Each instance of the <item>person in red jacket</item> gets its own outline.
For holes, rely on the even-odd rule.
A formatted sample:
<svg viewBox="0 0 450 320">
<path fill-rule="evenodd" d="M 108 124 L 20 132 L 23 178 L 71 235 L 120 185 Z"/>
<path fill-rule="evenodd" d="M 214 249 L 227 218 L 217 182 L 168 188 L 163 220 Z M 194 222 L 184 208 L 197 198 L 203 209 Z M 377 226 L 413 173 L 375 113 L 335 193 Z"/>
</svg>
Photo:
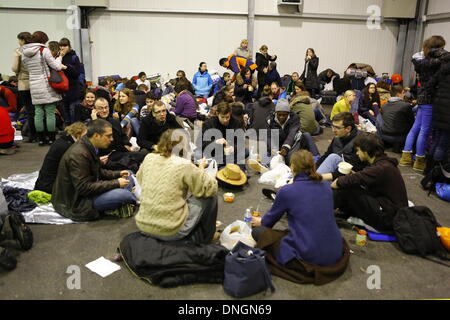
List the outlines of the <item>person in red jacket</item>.
<svg viewBox="0 0 450 320">
<path fill-rule="evenodd" d="M 17 97 L 13 92 L 13 91 L 9 89 L 4 86 L 0 86 L 0 107 L 2 107 L 6 109 L 9 113 L 15 113 L 17 109 Z"/>
<path fill-rule="evenodd" d="M 0 154 L 6 154 L 6 155 L 15 153 L 15 149 L 10 148 L 13 147 L 15 130 L 12 126 L 10 118 L 8 112 L 6 108 L 0 107 Z"/>
</svg>

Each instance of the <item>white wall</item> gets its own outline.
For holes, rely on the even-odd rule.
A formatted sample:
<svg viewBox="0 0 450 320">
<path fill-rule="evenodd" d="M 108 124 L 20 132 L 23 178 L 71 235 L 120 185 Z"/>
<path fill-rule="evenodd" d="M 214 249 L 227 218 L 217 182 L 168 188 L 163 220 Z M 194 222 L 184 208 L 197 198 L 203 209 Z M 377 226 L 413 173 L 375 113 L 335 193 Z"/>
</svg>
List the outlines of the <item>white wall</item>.
<svg viewBox="0 0 450 320">
<path fill-rule="evenodd" d="M 439 35 L 443 36 L 447 43 L 446 50 L 450 51 L 450 18 L 445 20 L 439 20 L 431 21 L 427 22 L 425 29 L 424 35 L 424 39 L 434 35 Z M 428 10 L 428 14 L 450 13 L 450 1 L 446 0 L 429 0 Z"/>
<path fill-rule="evenodd" d="M 302 72 L 304 67 L 304 58 L 307 48 L 313 47 L 320 60 L 319 71 L 331 68 L 341 74 L 350 63 L 355 62 L 367 63 L 372 65 L 376 73 L 380 75 L 384 72 L 393 73 L 398 30 L 397 22 L 384 23 L 381 30 L 369 30 L 364 22 L 358 21 L 298 19 L 290 18 L 271 18 L 257 17 L 255 24 L 255 50 L 263 44 L 268 45 L 270 54 L 278 54 L 278 67 L 280 74 L 290 73 L 294 71 Z M 302 12 L 318 14 L 343 14 L 366 15 L 367 7 L 371 5 L 377 5 L 382 6 L 382 0 L 351 0 L 329 1 L 309 1 L 305 0 Z M 279 10 L 275 1 L 268 0 L 257 1 L 256 13 L 271 14 L 277 14 Z"/>
<path fill-rule="evenodd" d="M 199 61 L 207 61 L 210 70 L 215 69 L 222 73 L 226 70 L 218 65 L 218 59 L 231 53 L 247 35 L 247 19 L 245 15 L 184 14 L 166 13 L 110 12 L 96 9 L 90 16 L 90 34 L 92 43 L 93 75 L 94 83 L 99 75 L 118 74 L 125 76 L 132 76 L 143 70 L 150 74 L 159 72 L 164 75 L 169 73 L 172 78 L 178 69 L 184 69 L 190 78 L 197 69 Z M 275 17 L 258 17 L 258 14 L 275 15 L 292 11 L 292 9 L 279 9 L 275 0 L 256 0 L 254 52 L 263 44 L 269 45 L 269 52 L 279 55 L 278 68 L 281 75 L 295 71 L 302 72 L 304 53 L 308 47 L 314 48 L 320 59 L 319 71 L 330 67 L 340 73 L 352 62 L 370 63 L 378 74 L 393 71 L 398 28 L 396 23 L 384 23 L 381 30 L 369 30 L 364 21 L 322 20 Z M 58 39 L 65 36 L 72 40 L 72 32 L 66 29 L 66 21 L 67 17 L 65 12 L 0 10 L 0 29 L 6 31 L 6 44 L 0 51 L 0 72 L 9 73 L 11 56 L 16 44 L 16 34 L 25 30 L 34 31 L 40 29 L 46 31 L 51 39 Z M 224 12 L 247 13 L 247 0 L 198 0 L 194 1 L 176 0 L 110 0 L 110 9 L 159 10 L 183 10 L 197 12 Z M 381 6 L 383 0 L 305 0 L 302 10 L 306 13 L 325 14 L 347 14 L 366 15 L 367 7 L 374 4 Z M 46 0 L 41 6 L 61 6 L 69 4 L 70 0 L 58 1 Z M 15 5 L 15 1 L 10 0 L 7 5 Z M 32 1 L 28 1 L 25 5 L 30 6 Z"/>
<path fill-rule="evenodd" d="M 35 31 L 45 31 L 50 40 L 58 41 L 62 38 L 66 36 L 69 40 L 73 40 L 73 31 L 68 29 L 66 25 L 67 16 L 65 12 L 61 11 L 22 10 L 0 10 L 0 19 L 1 41 L 2 45 L 0 51 L 0 72 L 4 75 L 12 75 L 11 67 L 14 51 L 18 46 L 17 35 L 21 32 L 27 31 L 31 33 Z"/>
</svg>

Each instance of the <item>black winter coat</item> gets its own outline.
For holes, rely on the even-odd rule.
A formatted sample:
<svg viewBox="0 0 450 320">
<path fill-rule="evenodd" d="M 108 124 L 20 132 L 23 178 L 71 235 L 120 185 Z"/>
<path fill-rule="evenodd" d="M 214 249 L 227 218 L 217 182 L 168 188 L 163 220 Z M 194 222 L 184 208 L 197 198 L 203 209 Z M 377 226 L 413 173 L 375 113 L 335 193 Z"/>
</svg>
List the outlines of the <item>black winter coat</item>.
<svg viewBox="0 0 450 320">
<path fill-rule="evenodd" d="M 412 105 L 402 100 L 396 101 L 390 101 L 383 106 L 381 113 L 383 121 L 383 125 L 381 129 L 382 133 L 391 136 L 406 136 L 409 132 L 415 120 L 413 111 L 412 110 Z"/>
<path fill-rule="evenodd" d="M 86 136 L 69 148 L 61 159 L 58 169 L 58 173 L 53 188 L 52 197 L 51 201 L 56 212 L 63 216 L 72 220 L 81 222 L 94 220 L 99 218 L 100 213 L 94 208 L 92 202 L 93 197 L 98 196 L 106 192 L 120 187 L 119 181 L 117 180 L 120 176 L 120 171 L 112 171 L 101 169 L 99 157 L 94 147 Z"/>
<path fill-rule="evenodd" d="M 159 124 L 153 116 L 154 115 L 150 114 L 142 119 L 138 137 L 137 142 L 140 147 L 145 149 L 150 152 L 154 151 L 153 150 L 153 146 L 158 144 L 160 137 L 166 130 L 171 129 L 178 129 L 182 128 L 173 114 L 167 113 L 166 122 L 162 125 Z"/>
<path fill-rule="evenodd" d="M 267 119 L 272 112 L 274 112 L 275 106 L 271 99 L 267 97 L 262 97 L 256 102 L 251 105 L 249 109 L 249 113 L 250 127 L 258 131 L 262 129 L 267 129 L 268 126 Z"/>
<path fill-rule="evenodd" d="M 307 90 L 308 89 L 316 89 L 320 88 L 320 85 L 317 73 L 317 71 L 319 64 L 319 58 L 317 57 L 313 57 L 309 62 L 308 69 L 307 67 L 308 61 L 306 61 L 305 62 L 304 70 L 300 78 L 304 83 Z M 306 73 L 307 70 L 307 75 Z"/>
<path fill-rule="evenodd" d="M 229 251 L 222 246 L 213 244 L 207 244 L 198 245 L 183 241 L 165 242 L 154 239 L 140 232 L 136 232 L 126 236 L 120 244 L 119 249 L 127 266 L 131 272 L 140 278 L 146 280 L 152 284 L 162 287 L 173 287 L 197 283 L 223 283 L 225 258 Z"/>
<path fill-rule="evenodd" d="M 65 74 L 69 81 L 69 90 L 63 93 L 63 102 L 71 102 L 76 101 L 81 99 L 82 93 L 82 89 L 81 84 L 79 80 L 80 75 L 82 71 L 82 67 L 79 59 L 74 50 L 70 50 L 62 59 L 62 64 L 68 67 L 66 70 L 63 70 Z"/>
<path fill-rule="evenodd" d="M 282 127 L 276 119 L 276 113 L 271 114 L 268 119 L 268 138 L 271 143 L 272 138 L 273 130 L 278 130 L 279 134 L 279 145 L 278 147 L 280 151 L 283 146 L 287 146 L 287 149 L 289 149 L 293 146 L 295 139 L 296 134 L 300 131 L 300 122 L 299 118 L 297 114 L 291 111 L 288 119 Z M 270 146 L 270 149 L 272 149 L 276 146 Z"/>
<path fill-rule="evenodd" d="M 44 161 L 40 170 L 39 175 L 34 188 L 35 190 L 39 190 L 51 194 L 52 192 L 53 185 L 56 179 L 59 165 L 61 159 L 65 153 L 75 142 L 71 136 L 64 134 L 54 142 L 45 156 Z"/>
<path fill-rule="evenodd" d="M 442 65 L 437 73 L 430 82 L 430 85 L 435 93 L 433 104 L 433 111 L 432 122 L 433 128 L 445 131 L 450 133 L 450 53 L 446 53 L 442 58 Z"/>
<path fill-rule="evenodd" d="M 415 69 L 419 76 L 419 81 L 421 85 L 418 89 L 417 98 L 417 102 L 419 105 L 430 104 L 432 103 L 435 88 L 429 85 L 428 83 L 439 69 L 441 64 L 441 58 L 445 55 L 446 51 L 442 49 L 438 49 L 430 51 L 430 56 L 420 60 L 415 59 L 411 60 L 414 65 Z"/>
<path fill-rule="evenodd" d="M 335 79 L 339 79 L 341 79 L 340 78 L 339 74 L 335 72 L 331 69 L 327 69 L 323 71 L 318 75 L 319 82 L 324 85 L 330 83 L 334 75 Z M 328 71 L 331 71 L 333 74 L 331 78 L 328 78 L 327 75 Z"/>
</svg>

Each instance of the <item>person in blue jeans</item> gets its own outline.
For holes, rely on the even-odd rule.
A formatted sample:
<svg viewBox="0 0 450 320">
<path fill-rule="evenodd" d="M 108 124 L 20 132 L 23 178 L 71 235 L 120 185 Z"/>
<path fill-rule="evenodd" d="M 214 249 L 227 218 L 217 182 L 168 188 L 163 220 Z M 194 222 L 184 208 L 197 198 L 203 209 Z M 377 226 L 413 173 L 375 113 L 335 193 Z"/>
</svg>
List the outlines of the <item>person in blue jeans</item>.
<svg viewBox="0 0 450 320">
<path fill-rule="evenodd" d="M 415 142 L 416 145 L 416 158 L 414 162 L 413 169 L 420 172 L 424 171 L 426 165 L 425 156 L 425 152 L 426 144 L 431 128 L 433 108 L 431 104 L 434 96 L 434 90 L 429 86 L 429 82 L 432 81 L 433 77 L 439 70 L 441 63 L 441 59 L 444 53 L 445 41 L 441 36 L 432 36 L 424 41 L 423 46 L 423 52 L 419 52 L 413 55 L 412 59 L 415 69 L 419 76 L 419 81 L 421 85 L 418 89 L 418 96 L 417 101 L 419 106 L 415 122 L 407 137 L 399 165 L 402 166 L 409 166 L 413 164 L 412 159 L 412 153 Z"/>
<path fill-rule="evenodd" d="M 57 176 L 53 188 L 51 201 L 56 212 L 67 218 L 79 222 L 95 220 L 99 218 L 101 212 L 112 210 L 131 209 L 130 205 L 134 205 L 138 199 L 131 191 L 133 185 L 130 181 L 130 172 L 126 170 L 118 171 L 102 170 L 98 150 L 107 148 L 113 140 L 112 126 L 107 120 L 99 119 L 87 123 L 87 134 L 66 151 L 59 164 Z"/>
</svg>

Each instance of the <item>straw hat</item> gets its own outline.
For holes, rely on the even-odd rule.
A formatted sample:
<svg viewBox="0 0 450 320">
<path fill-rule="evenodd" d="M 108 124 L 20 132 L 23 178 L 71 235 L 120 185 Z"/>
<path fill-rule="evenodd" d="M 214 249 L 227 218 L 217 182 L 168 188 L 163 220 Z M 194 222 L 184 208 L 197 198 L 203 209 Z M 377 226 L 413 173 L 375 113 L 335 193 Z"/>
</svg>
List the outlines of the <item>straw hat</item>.
<svg viewBox="0 0 450 320">
<path fill-rule="evenodd" d="M 246 174 L 242 171 L 238 165 L 234 164 L 227 164 L 225 168 L 222 169 L 217 172 L 217 178 L 222 181 L 231 185 L 233 185 L 238 186 L 243 185 L 247 182 L 247 178 Z"/>
</svg>

